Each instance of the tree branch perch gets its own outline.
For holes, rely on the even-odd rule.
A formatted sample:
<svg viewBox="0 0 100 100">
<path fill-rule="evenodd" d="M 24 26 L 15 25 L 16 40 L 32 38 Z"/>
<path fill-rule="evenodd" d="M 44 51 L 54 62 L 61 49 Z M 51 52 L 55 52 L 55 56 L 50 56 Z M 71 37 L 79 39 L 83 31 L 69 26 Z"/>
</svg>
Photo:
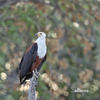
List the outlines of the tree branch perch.
<svg viewBox="0 0 100 100">
<path fill-rule="evenodd" d="M 30 81 L 30 86 L 28 94 L 28 100 L 36 100 L 36 86 L 38 82 L 37 78 L 33 75 L 33 76 Z"/>
</svg>

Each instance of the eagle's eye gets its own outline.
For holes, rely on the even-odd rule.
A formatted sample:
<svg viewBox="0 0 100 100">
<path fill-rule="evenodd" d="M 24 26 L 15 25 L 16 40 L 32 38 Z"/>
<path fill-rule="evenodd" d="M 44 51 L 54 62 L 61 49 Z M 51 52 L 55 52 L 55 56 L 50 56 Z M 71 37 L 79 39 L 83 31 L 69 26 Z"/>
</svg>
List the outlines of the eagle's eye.
<svg viewBox="0 0 100 100">
<path fill-rule="evenodd" d="M 42 33 L 39 34 L 42 35 Z"/>
</svg>

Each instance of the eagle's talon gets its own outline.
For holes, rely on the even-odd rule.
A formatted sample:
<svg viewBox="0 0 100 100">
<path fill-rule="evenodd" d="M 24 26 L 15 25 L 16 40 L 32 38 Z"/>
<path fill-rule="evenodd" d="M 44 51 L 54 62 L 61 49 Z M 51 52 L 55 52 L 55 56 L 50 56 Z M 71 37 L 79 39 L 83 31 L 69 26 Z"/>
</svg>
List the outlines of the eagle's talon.
<svg viewBox="0 0 100 100">
<path fill-rule="evenodd" d="M 37 70 L 36 68 L 35 70 L 35 74 L 38 76 L 40 76 L 40 74 Z"/>
<path fill-rule="evenodd" d="M 40 74 L 37 70 L 36 68 L 33 72 L 33 76 L 34 75 L 37 80 L 38 78 L 40 75 Z"/>
</svg>

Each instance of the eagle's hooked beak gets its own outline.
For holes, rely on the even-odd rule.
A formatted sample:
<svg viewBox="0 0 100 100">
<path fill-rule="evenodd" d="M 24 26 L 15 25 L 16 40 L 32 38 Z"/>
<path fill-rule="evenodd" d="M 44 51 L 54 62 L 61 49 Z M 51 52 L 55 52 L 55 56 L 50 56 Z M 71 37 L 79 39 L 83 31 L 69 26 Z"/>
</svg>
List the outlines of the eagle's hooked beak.
<svg viewBox="0 0 100 100">
<path fill-rule="evenodd" d="M 40 37 L 40 33 L 36 33 L 35 35 L 36 37 Z"/>
</svg>

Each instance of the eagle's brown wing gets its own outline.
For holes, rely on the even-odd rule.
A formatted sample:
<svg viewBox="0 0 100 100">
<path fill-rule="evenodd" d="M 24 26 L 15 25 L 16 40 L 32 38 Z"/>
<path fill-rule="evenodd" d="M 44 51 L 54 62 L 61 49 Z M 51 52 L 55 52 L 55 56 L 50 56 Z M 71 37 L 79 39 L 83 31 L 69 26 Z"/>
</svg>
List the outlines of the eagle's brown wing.
<svg viewBox="0 0 100 100">
<path fill-rule="evenodd" d="M 23 56 L 19 65 L 19 72 L 20 84 L 23 84 L 25 81 L 27 79 L 31 77 L 32 77 L 32 72 L 30 72 L 30 70 L 32 66 L 36 59 L 37 53 L 37 48 L 38 50 L 37 43 L 34 43 L 32 46 L 27 49 Z"/>
</svg>

